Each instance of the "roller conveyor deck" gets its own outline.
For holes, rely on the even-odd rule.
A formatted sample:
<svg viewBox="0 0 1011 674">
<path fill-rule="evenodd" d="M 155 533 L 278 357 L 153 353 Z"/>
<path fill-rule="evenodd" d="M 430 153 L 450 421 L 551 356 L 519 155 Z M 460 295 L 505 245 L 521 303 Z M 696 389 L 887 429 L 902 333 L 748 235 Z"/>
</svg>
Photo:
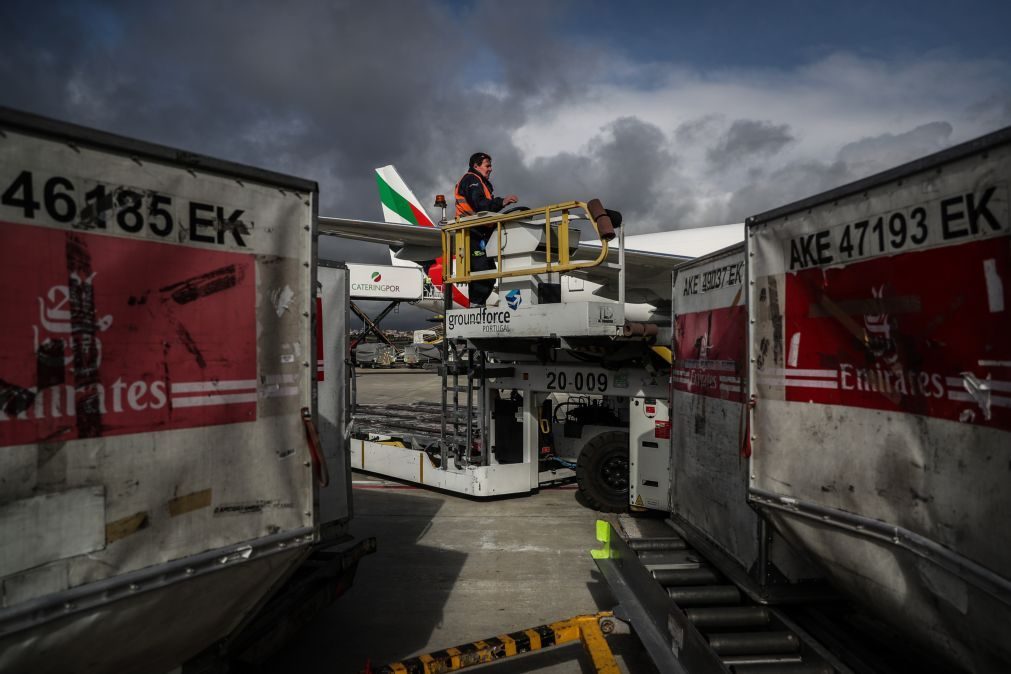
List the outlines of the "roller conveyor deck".
<svg viewBox="0 0 1011 674">
<path fill-rule="evenodd" d="M 360 436 L 367 435 L 398 437 L 409 437 L 427 444 L 436 441 L 440 438 L 443 416 L 441 405 L 437 403 L 419 402 L 412 405 L 393 404 L 385 405 L 356 405 L 353 414 L 353 434 Z M 462 412 L 455 415 L 459 423 L 465 423 L 466 414 Z M 477 416 L 475 411 L 471 416 L 476 428 Z M 454 414 L 451 410 L 449 414 L 451 422 Z M 475 430 L 477 437 L 479 432 Z"/>
<path fill-rule="evenodd" d="M 769 605 L 754 600 L 754 592 L 738 586 L 707 560 L 703 553 L 679 535 L 658 537 L 621 538 L 613 528 L 607 557 L 596 560 L 620 605 L 614 612 L 629 622 L 661 672 L 730 672 L 734 674 L 792 674 L 867 673 L 896 674 L 918 659 L 915 654 L 898 654 L 889 648 L 888 637 L 854 629 L 851 617 L 840 601 L 825 603 L 823 591 L 814 591 L 810 604 Z M 915 671 L 934 671 L 930 663 L 915 662 Z"/>
</svg>

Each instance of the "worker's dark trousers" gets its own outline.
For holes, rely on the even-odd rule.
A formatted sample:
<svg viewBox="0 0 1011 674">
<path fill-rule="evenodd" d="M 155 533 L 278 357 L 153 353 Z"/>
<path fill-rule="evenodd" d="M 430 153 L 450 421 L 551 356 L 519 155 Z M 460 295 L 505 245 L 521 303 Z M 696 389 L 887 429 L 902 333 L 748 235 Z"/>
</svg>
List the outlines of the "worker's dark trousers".
<svg viewBox="0 0 1011 674">
<path fill-rule="evenodd" d="M 471 306 L 477 306 L 484 305 L 487 299 L 493 290 L 494 284 L 494 280 L 484 280 L 482 281 L 474 281 L 469 284 L 469 298 Z M 476 250 L 471 252 L 471 259 L 470 261 L 471 271 L 476 273 L 493 270 L 496 268 L 494 260 L 486 256 L 483 250 Z"/>
</svg>

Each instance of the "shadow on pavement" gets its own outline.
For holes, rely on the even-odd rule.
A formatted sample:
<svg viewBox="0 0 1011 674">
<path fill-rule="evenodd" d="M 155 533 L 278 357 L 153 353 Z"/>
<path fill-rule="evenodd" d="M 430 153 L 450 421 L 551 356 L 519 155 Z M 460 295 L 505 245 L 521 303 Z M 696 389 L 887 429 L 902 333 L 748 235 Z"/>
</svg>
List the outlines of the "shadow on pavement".
<svg viewBox="0 0 1011 674">
<path fill-rule="evenodd" d="M 423 649 L 429 641 L 434 628 L 442 622 L 444 606 L 467 557 L 466 553 L 426 546 L 419 543 L 443 504 L 440 500 L 396 490 L 378 489 L 354 489 L 355 515 L 351 532 L 357 537 L 376 536 L 378 552 L 362 560 L 353 587 L 262 667 L 261 672 L 289 671 L 348 673 L 363 671 L 368 659 L 375 666 L 402 659 Z"/>
</svg>

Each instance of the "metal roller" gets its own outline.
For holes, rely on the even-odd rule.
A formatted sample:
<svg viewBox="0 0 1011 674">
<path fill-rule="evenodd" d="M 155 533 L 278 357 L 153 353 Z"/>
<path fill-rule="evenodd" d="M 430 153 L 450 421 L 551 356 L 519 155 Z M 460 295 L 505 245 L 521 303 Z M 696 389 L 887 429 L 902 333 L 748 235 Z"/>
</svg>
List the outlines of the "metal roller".
<svg viewBox="0 0 1011 674">
<path fill-rule="evenodd" d="M 690 569 L 656 569 L 652 573 L 655 579 L 664 587 L 681 586 L 689 586 L 712 585 L 717 583 L 719 579 L 715 572 L 708 568 L 702 567 Z"/>
<path fill-rule="evenodd" d="M 835 670 L 827 664 L 798 662 L 785 662 L 781 659 L 774 660 L 761 663 L 737 664 L 732 665 L 735 674 L 834 674 Z M 728 665 L 733 664 L 726 661 Z"/>
<path fill-rule="evenodd" d="M 673 601 L 681 607 L 720 605 L 736 604 L 740 602 L 740 593 L 737 587 L 733 585 L 711 585 L 709 586 L 687 587 L 676 587 L 668 588 L 668 594 Z"/>
<path fill-rule="evenodd" d="M 683 550 L 687 548 L 686 542 L 680 537 L 672 538 L 632 539 L 627 540 L 628 546 L 633 550 L 638 552 L 645 551 L 656 551 Z"/>
<path fill-rule="evenodd" d="M 724 607 L 706 607 L 694 608 L 685 610 L 686 617 L 697 627 L 702 629 L 709 628 L 746 627 L 767 625 L 770 621 L 770 615 L 767 607 L 755 606 L 728 606 Z"/>
<path fill-rule="evenodd" d="M 800 640 L 794 633 L 787 631 L 771 631 L 769 632 L 757 632 L 712 634 L 708 636 L 710 646 L 718 655 L 742 655 L 796 653 L 800 647 Z"/>
</svg>

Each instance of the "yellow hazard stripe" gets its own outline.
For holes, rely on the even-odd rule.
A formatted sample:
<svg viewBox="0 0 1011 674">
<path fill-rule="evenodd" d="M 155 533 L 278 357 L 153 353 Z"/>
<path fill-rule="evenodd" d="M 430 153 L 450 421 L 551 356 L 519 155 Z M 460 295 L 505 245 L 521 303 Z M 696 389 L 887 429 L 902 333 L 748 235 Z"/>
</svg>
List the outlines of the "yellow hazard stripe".
<svg viewBox="0 0 1011 674">
<path fill-rule="evenodd" d="M 405 661 L 391 664 L 376 670 L 379 674 L 409 674 L 417 671 L 426 674 L 442 674 L 455 671 L 474 665 L 493 662 L 516 655 L 581 640 L 599 671 L 608 674 L 615 674 L 620 670 L 608 668 L 613 659 L 599 626 L 599 619 L 613 616 L 612 612 L 603 612 L 595 615 L 587 615 L 523 630 L 420 655 Z"/>
<path fill-rule="evenodd" d="M 673 358 L 673 354 L 670 348 L 662 346 L 652 346 L 651 350 L 666 361 L 668 364 L 672 364 Z"/>
<path fill-rule="evenodd" d="M 507 657 L 517 655 L 516 641 L 507 635 L 503 634 L 496 637 L 501 641 L 505 648 L 505 656 Z"/>
<path fill-rule="evenodd" d="M 555 637 L 556 645 L 572 642 L 579 639 L 579 628 L 574 620 L 565 620 L 549 625 L 555 633 Z"/>
<path fill-rule="evenodd" d="M 586 620 L 581 622 L 580 635 L 584 648 L 591 658 L 597 674 L 620 674 L 620 670 L 601 630 L 597 620 Z"/>
</svg>

